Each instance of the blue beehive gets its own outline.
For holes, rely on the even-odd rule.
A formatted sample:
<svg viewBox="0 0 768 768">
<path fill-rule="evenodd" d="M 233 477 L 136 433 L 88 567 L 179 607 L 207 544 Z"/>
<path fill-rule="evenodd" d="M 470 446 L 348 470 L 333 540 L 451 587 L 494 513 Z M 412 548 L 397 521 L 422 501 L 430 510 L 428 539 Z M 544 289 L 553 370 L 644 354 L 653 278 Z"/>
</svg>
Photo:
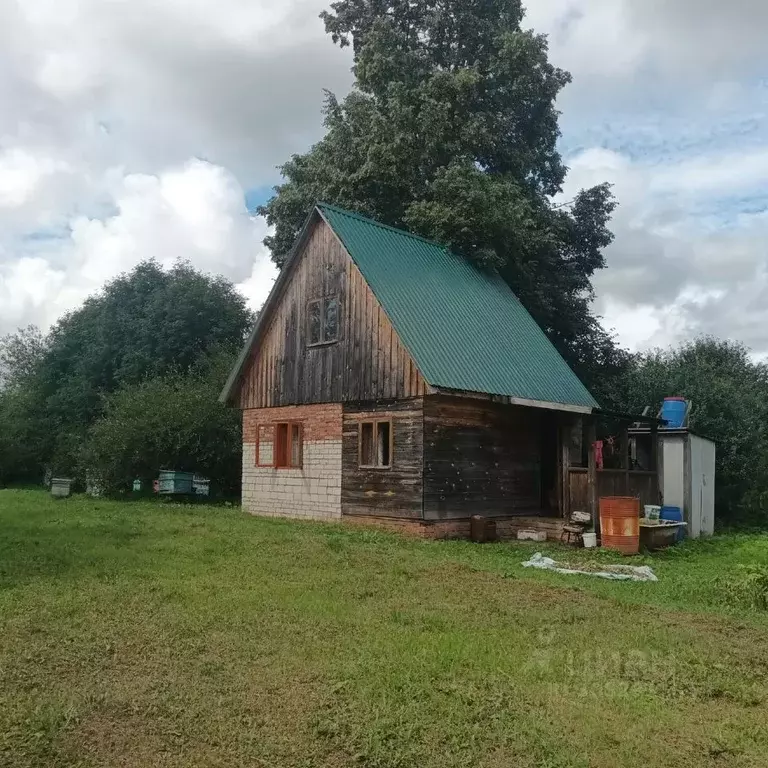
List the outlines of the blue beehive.
<svg viewBox="0 0 768 768">
<path fill-rule="evenodd" d="M 193 494 L 193 486 L 194 474 L 192 473 L 167 470 L 160 470 L 159 477 L 158 492 L 162 495 Z"/>
</svg>

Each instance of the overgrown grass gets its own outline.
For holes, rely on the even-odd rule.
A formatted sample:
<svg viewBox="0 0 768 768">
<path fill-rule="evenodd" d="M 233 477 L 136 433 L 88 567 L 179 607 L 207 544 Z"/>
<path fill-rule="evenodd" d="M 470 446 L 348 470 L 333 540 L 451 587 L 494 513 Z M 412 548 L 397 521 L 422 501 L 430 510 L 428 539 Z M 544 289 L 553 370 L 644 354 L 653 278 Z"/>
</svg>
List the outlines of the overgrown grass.
<svg viewBox="0 0 768 768">
<path fill-rule="evenodd" d="M 761 536 L 734 536 L 691 545 L 647 560 L 659 575 L 659 583 L 625 584 L 525 570 L 520 563 L 536 549 L 528 545 L 475 546 L 464 542 L 422 542 L 350 527 L 252 519 L 235 509 L 97 501 L 80 498 L 55 502 L 42 493 L 0 491 L 0 766 L 356 766 L 375 767 L 530 766 L 556 768 L 635 766 L 765 766 L 768 762 L 768 619 L 765 613 L 730 598 L 721 585 L 743 565 L 768 563 L 768 542 Z M 543 550 L 573 560 L 586 556 L 548 545 Z"/>
</svg>

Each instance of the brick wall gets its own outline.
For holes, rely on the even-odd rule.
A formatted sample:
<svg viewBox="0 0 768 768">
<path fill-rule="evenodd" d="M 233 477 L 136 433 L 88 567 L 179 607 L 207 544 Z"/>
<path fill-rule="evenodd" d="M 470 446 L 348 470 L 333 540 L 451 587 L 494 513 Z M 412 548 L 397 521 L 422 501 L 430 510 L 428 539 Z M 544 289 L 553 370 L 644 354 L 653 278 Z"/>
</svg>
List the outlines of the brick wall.
<svg viewBox="0 0 768 768">
<path fill-rule="evenodd" d="M 342 411 L 341 404 L 323 404 L 247 410 L 243 412 L 243 508 L 254 515 L 326 520 L 341 518 Z M 256 466 L 256 448 L 258 439 L 260 463 L 267 463 L 272 458 L 271 425 L 280 422 L 300 422 L 303 426 L 303 460 L 301 469 L 277 469 L 270 467 Z"/>
</svg>

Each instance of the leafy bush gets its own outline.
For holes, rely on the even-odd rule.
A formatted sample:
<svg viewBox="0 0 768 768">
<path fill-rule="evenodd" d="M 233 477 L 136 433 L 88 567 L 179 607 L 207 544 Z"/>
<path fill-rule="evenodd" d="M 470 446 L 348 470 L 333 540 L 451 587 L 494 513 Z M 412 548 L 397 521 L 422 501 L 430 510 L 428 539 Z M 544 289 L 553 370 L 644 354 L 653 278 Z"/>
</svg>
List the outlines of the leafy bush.
<svg viewBox="0 0 768 768">
<path fill-rule="evenodd" d="M 109 494 L 130 489 L 133 479 L 140 478 L 147 486 L 156 478 L 160 469 L 197 472 L 211 479 L 215 488 L 226 494 L 237 493 L 240 485 L 241 467 L 241 420 L 239 411 L 225 407 L 217 399 L 232 360 L 230 355 L 223 355 L 188 374 L 159 377 L 124 387 L 107 400 L 105 415 L 93 425 L 81 457 L 81 475 L 88 474 Z"/>
<path fill-rule="evenodd" d="M 731 599 L 739 603 L 748 605 L 754 609 L 763 611 L 768 610 L 768 565 L 741 565 L 738 575 L 728 580 L 725 586 Z"/>
</svg>

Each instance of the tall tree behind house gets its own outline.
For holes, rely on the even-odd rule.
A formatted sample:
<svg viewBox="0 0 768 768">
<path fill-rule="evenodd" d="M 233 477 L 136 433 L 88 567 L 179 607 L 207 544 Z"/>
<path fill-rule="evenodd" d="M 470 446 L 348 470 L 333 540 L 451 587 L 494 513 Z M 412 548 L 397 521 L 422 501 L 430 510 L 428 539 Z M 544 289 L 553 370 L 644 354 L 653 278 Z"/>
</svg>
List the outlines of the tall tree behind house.
<svg viewBox="0 0 768 768">
<path fill-rule="evenodd" d="M 611 381 L 627 362 L 591 311 L 593 273 L 604 266 L 603 249 L 613 240 L 607 224 L 615 204 L 606 183 L 581 192 L 566 206 L 553 205 L 552 197 L 560 192 L 567 172 L 557 148 L 559 129 L 555 99 L 571 75 L 549 64 L 546 38 L 522 27 L 524 12 L 517 0 L 340 0 L 322 15 L 328 32 L 339 46 L 353 46 L 355 87 L 342 102 L 328 92 L 325 107 L 326 136 L 306 154 L 294 156 L 281 168 L 284 180 L 261 210 L 276 231 L 265 240 L 277 265 L 282 265 L 308 211 L 316 200 L 329 201 L 438 241 L 487 268 L 497 268 L 567 360 L 599 397 L 612 401 Z"/>
</svg>

